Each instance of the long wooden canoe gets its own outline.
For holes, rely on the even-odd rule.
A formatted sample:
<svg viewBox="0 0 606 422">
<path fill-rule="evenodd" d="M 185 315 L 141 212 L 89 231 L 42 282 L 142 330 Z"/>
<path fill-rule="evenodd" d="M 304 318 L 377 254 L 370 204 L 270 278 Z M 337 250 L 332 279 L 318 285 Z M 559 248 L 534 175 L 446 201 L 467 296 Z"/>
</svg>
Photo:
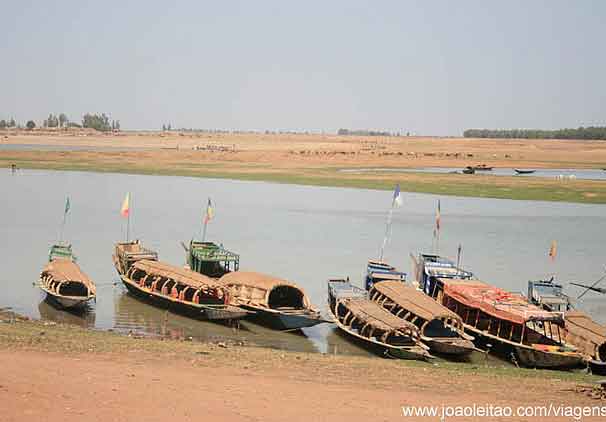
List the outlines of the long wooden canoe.
<svg viewBox="0 0 606 422">
<path fill-rule="evenodd" d="M 369 298 L 396 316 L 415 325 L 419 330 L 422 341 L 427 344 L 432 352 L 453 355 L 467 355 L 474 351 L 473 337 L 465 333 L 462 320 L 457 314 L 438 303 L 420 291 L 399 281 L 383 281 L 375 284 L 369 292 Z"/>
<path fill-rule="evenodd" d="M 49 255 L 49 262 L 44 268 L 40 275 L 39 284 L 40 289 L 46 293 L 47 297 L 55 303 L 64 308 L 81 308 L 90 301 L 96 298 L 96 288 L 94 283 L 79 267 L 72 252 L 71 245 L 67 244 L 57 244 L 52 246 Z"/>
<path fill-rule="evenodd" d="M 424 360 L 432 357 L 428 352 L 428 347 L 421 342 L 419 331 L 415 325 L 392 314 L 376 303 L 368 299 L 367 292 L 350 284 L 348 280 L 338 279 L 328 280 L 328 295 L 329 307 L 335 319 L 335 323 L 339 329 L 364 345 L 387 356 L 408 359 Z"/>
<path fill-rule="evenodd" d="M 250 317 L 256 319 L 260 322 L 277 329 L 292 330 L 313 326 L 328 321 L 321 316 L 320 312 L 314 309 L 304 290 L 292 282 L 261 273 L 245 271 L 236 271 L 225 274 L 218 281 L 229 290 L 231 304 L 256 312 Z"/>
<path fill-rule="evenodd" d="M 231 305 L 228 290 L 216 280 L 187 269 L 182 268 L 158 261 L 156 253 L 142 247 L 138 242 L 117 243 L 113 259 L 115 266 L 126 288 L 135 296 L 155 304 L 198 319 L 219 320 L 240 319 L 252 313 L 239 307 Z"/>
</svg>

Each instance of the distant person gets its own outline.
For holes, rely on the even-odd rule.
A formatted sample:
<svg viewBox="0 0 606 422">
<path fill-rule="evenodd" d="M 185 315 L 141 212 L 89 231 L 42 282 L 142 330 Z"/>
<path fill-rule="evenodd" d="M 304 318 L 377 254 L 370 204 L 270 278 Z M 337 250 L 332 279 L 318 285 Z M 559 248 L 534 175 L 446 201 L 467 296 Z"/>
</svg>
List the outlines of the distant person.
<svg viewBox="0 0 606 422">
<path fill-rule="evenodd" d="M 12 163 L 14 164 L 11 164 L 11 169 L 12 173 L 15 173 L 17 169 L 17 168 L 16 164 Z"/>
</svg>

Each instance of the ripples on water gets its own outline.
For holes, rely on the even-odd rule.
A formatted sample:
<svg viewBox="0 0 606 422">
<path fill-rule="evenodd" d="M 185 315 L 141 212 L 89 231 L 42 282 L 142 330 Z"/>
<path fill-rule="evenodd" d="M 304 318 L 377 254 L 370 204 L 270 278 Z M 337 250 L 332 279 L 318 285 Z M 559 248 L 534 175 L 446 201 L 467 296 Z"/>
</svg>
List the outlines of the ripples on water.
<svg viewBox="0 0 606 422">
<path fill-rule="evenodd" d="M 3 252 L 0 256 L 1 280 L 4 287 L 0 300 L 0 305 L 29 316 L 102 329 L 111 329 L 145 335 L 195 339 L 202 341 L 233 341 L 290 350 L 363 354 L 367 352 L 337 334 L 333 326 L 325 324 L 304 330 L 304 335 L 278 332 L 244 321 L 239 332 L 220 324 L 197 321 L 170 313 L 134 299 L 125 292 L 111 263 L 114 242 L 124 238 L 125 221 L 118 214 L 125 192 L 132 192 L 132 232 L 148 246 L 159 251 L 162 260 L 178 265 L 186 263 L 180 243 L 200 234 L 203 211 L 208 195 L 213 198 L 216 214 L 208 229 L 208 237 L 241 254 L 241 269 L 258 270 L 295 281 L 305 289 L 317 307 L 326 309 L 326 279 L 333 277 L 350 277 L 361 284 L 367 258 L 376 257 L 382 240 L 391 193 L 383 191 L 298 186 L 269 183 L 159 176 L 21 170 L 13 176 L 8 170 L 0 175 L 0 194 L 4 200 L 0 212 Z M 483 280 L 512 291 L 525 291 L 527 280 L 555 275 L 562 281 L 579 281 L 588 284 L 600 277 L 604 271 L 603 234 L 606 228 L 603 205 L 441 197 L 442 221 L 441 252 L 453 257 L 460 242 L 463 246 L 463 265 L 472 270 Z M 65 237 L 72 242 L 81 266 L 97 284 L 98 300 L 84 316 L 57 310 L 45 301 L 35 283 L 48 255 L 48 248 L 57 238 L 66 195 L 72 202 Z M 386 249 L 386 259 L 406 272 L 410 270 L 409 252 L 430 251 L 437 196 L 404 193 L 404 205 L 394 212 L 391 240 Z M 578 305 L 602 322 L 606 322 L 606 297 L 589 292 Z M 553 263 L 546 257 L 552 239 L 558 240 L 558 257 Z M 568 293 L 576 297 L 582 289 L 567 285 Z"/>
</svg>

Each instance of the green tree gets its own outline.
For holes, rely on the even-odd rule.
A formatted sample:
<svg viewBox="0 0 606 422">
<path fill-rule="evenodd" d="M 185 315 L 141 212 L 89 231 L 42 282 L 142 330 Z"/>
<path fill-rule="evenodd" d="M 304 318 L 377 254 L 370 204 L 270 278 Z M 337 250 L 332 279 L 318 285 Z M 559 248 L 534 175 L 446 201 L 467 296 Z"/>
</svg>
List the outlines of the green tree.
<svg viewBox="0 0 606 422">
<path fill-rule="evenodd" d="M 90 114 L 88 113 L 83 116 L 82 127 L 87 128 L 92 128 L 101 131 L 110 131 L 112 128 L 108 116 L 104 113 L 100 115 L 96 114 Z"/>
<path fill-rule="evenodd" d="M 0 121 L 0 129 L 6 129 L 8 125 L 7 121 L 3 119 L 1 120 Z"/>
<path fill-rule="evenodd" d="M 36 126 L 35 122 L 32 120 L 28 120 L 26 124 L 26 128 L 30 130 L 34 129 Z"/>
<path fill-rule="evenodd" d="M 55 128 L 59 126 L 59 121 L 57 117 L 51 113 L 45 121 L 43 125 L 50 128 Z"/>
<path fill-rule="evenodd" d="M 9 128 L 13 128 L 16 127 L 16 123 L 14 119 L 15 118 L 11 118 L 8 125 Z"/>
<path fill-rule="evenodd" d="M 65 127 L 68 122 L 69 121 L 67 115 L 61 112 L 58 118 L 59 122 L 59 127 Z"/>
</svg>

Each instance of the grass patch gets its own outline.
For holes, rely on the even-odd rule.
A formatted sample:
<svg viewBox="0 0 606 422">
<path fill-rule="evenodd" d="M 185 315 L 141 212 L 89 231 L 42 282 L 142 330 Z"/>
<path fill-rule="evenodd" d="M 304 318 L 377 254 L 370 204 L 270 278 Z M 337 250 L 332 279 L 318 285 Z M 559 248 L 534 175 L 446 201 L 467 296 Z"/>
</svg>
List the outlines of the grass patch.
<svg viewBox="0 0 606 422">
<path fill-rule="evenodd" d="M 381 174 L 349 174 L 341 172 L 336 166 L 296 168 L 298 167 L 273 168 L 268 164 L 232 162 L 209 163 L 189 161 L 184 158 L 174 157 L 169 161 L 156 162 L 150 158 L 125 157 L 101 153 L 88 154 L 76 152 L 48 153 L 14 153 L 0 156 L 0 167 L 9 167 L 11 163 L 17 163 L 19 168 L 103 172 L 158 175 L 217 178 L 305 185 L 390 190 L 399 182 L 402 191 L 446 195 L 504 199 L 606 204 L 606 181 L 578 180 L 565 182 L 549 179 L 502 176 L 417 173 Z"/>
</svg>

